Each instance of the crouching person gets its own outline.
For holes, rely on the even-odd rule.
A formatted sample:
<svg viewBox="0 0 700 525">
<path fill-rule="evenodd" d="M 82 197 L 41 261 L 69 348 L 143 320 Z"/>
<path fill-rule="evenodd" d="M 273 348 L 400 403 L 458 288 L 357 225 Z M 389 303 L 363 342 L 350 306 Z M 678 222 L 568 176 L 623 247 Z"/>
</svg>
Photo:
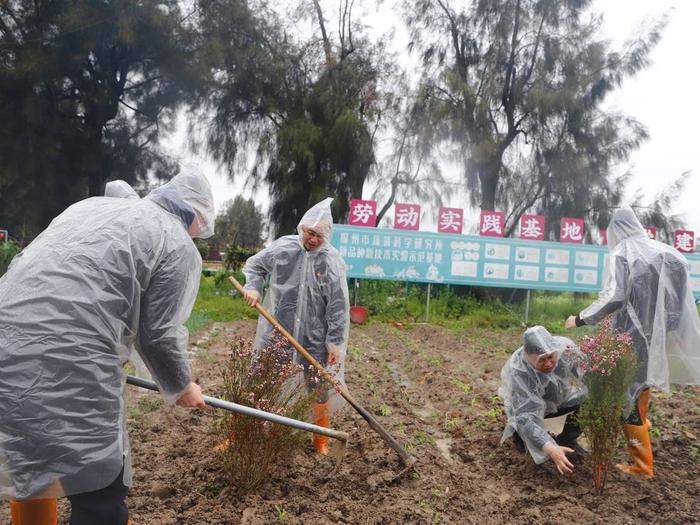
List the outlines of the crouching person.
<svg viewBox="0 0 700 525">
<path fill-rule="evenodd" d="M 525 330 L 523 345 L 514 352 L 503 367 L 501 374 L 502 382 L 498 392 L 504 403 L 507 420 L 501 443 L 512 436 L 516 447 L 523 452 L 526 448 L 536 463 L 542 463 L 548 459 L 552 460 L 561 474 L 570 474 L 574 467 L 566 456 L 579 448 L 576 441 L 581 431 L 575 419 L 579 404 L 585 394 L 585 390 L 578 362 L 579 351 L 570 339 L 562 337 L 553 337 L 543 326 L 536 326 Z M 545 428 L 545 419 L 561 416 L 568 413 L 562 432 L 554 438 Z"/>
</svg>

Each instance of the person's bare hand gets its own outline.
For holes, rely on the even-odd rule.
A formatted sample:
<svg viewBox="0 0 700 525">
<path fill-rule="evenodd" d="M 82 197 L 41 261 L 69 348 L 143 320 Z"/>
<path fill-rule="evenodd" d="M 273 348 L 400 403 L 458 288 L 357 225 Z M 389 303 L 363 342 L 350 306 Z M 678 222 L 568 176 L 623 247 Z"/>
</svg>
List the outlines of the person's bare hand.
<svg viewBox="0 0 700 525">
<path fill-rule="evenodd" d="M 341 353 L 341 347 L 333 343 L 327 343 L 328 353 L 327 365 L 334 365 L 340 363 Z"/>
<path fill-rule="evenodd" d="M 576 316 L 572 315 L 570 316 L 569 316 L 565 322 L 565 328 L 569 329 L 576 328 Z"/>
<path fill-rule="evenodd" d="M 571 448 L 559 446 L 555 443 L 548 443 L 543 447 L 543 451 L 547 453 L 557 468 L 560 474 L 564 475 L 573 473 L 573 465 L 566 456 L 566 454 L 575 452 Z"/>
<path fill-rule="evenodd" d="M 205 402 L 203 397 L 201 388 L 198 384 L 191 382 L 177 400 L 175 404 L 182 407 L 197 408 L 205 409 Z"/>
<path fill-rule="evenodd" d="M 244 300 L 249 306 L 254 307 L 259 300 L 260 296 L 259 292 L 255 290 L 245 290 L 244 299 Z"/>
</svg>

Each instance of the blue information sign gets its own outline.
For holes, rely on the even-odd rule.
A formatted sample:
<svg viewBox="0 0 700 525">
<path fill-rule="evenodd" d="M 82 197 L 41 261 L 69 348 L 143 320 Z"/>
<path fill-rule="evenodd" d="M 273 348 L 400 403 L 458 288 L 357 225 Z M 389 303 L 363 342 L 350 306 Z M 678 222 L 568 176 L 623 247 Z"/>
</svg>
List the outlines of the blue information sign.
<svg viewBox="0 0 700 525">
<path fill-rule="evenodd" d="M 608 254 L 607 246 L 551 242 L 480 236 L 471 236 L 414 231 L 334 225 L 332 243 L 339 251 L 348 266 L 348 278 L 400 280 L 406 281 L 579 292 L 598 292 L 601 288 L 602 273 Z M 694 295 L 700 298 L 700 255 L 687 255 L 690 264 Z"/>
</svg>

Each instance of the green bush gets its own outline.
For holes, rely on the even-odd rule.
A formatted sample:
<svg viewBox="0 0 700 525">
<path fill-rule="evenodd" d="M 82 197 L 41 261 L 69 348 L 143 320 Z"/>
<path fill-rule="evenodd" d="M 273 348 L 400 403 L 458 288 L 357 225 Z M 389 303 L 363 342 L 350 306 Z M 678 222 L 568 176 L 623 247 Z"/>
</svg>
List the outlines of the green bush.
<svg viewBox="0 0 700 525">
<path fill-rule="evenodd" d="M 20 251 L 18 244 L 13 241 L 9 241 L 5 242 L 0 242 L 0 277 L 7 271 L 12 260 L 15 256 Z"/>
<path fill-rule="evenodd" d="M 229 246 L 226 247 L 224 259 L 224 267 L 230 270 L 240 270 L 248 258 L 256 254 L 258 250 L 251 248 L 246 248 L 239 246 Z"/>
</svg>

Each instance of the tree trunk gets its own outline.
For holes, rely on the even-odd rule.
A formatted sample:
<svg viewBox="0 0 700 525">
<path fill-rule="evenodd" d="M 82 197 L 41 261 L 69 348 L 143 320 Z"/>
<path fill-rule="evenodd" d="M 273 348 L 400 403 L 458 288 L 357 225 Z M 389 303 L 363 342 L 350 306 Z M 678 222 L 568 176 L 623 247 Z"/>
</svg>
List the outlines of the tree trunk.
<svg viewBox="0 0 700 525">
<path fill-rule="evenodd" d="M 494 211 L 496 204 L 496 194 L 499 180 L 500 164 L 500 159 L 490 159 L 483 163 L 475 163 L 480 183 L 481 197 L 480 209 Z"/>
</svg>

